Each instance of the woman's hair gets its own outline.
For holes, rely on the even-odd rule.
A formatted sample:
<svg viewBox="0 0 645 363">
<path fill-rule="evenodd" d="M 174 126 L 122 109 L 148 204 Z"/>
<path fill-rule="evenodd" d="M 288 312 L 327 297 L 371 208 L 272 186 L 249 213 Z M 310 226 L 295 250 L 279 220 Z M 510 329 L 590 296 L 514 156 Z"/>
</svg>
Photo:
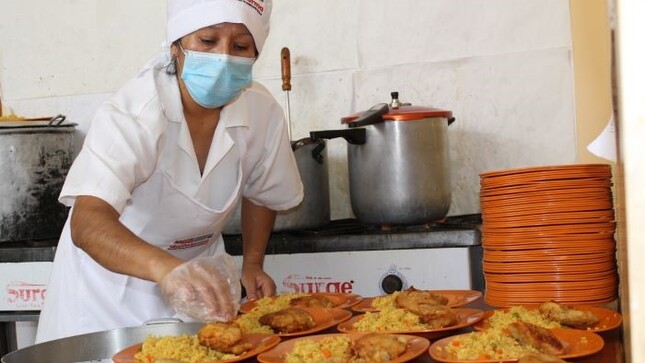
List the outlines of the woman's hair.
<svg viewBox="0 0 645 363">
<path fill-rule="evenodd" d="M 171 54 L 171 58 L 167 64 L 162 67 L 165 69 L 166 74 L 171 75 L 176 75 L 177 73 L 177 57 Z M 177 47 L 179 46 L 179 43 L 180 39 L 178 39 L 173 42 L 171 46 L 173 45 Z"/>
</svg>

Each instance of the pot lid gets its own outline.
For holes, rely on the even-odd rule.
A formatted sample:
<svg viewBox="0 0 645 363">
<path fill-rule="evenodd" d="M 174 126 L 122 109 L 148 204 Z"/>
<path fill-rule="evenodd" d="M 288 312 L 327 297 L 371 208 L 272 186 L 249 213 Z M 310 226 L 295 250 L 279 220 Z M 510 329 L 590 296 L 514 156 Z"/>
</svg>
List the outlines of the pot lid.
<svg viewBox="0 0 645 363">
<path fill-rule="evenodd" d="M 360 112 L 347 116 L 341 118 L 341 123 L 346 124 L 350 124 L 370 113 L 376 114 L 380 113 L 381 121 L 412 121 L 430 118 L 452 118 L 452 111 L 430 107 L 418 106 L 413 106 L 408 103 L 401 103 L 398 98 L 398 92 L 391 92 L 392 100 L 390 104 L 379 104 L 366 111 Z"/>
<path fill-rule="evenodd" d="M 436 108 L 419 106 L 401 106 L 395 110 L 390 107 L 386 114 L 382 114 L 383 121 L 410 121 L 436 117 L 447 118 L 453 117 L 451 111 Z M 365 111 L 363 111 L 341 118 L 341 123 L 346 124 L 358 119 Z"/>
<path fill-rule="evenodd" d="M 14 120 L 0 121 L 0 129 L 27 128 L 46 128 L 69 127 L 73 127 L 78 124 L 72 123 L 65 123 L 66 116 L 62 115 L 58 115 L 50 118 L 45 117 L 41 118 L 26 119 L 20 120 Z"/>
</svg>

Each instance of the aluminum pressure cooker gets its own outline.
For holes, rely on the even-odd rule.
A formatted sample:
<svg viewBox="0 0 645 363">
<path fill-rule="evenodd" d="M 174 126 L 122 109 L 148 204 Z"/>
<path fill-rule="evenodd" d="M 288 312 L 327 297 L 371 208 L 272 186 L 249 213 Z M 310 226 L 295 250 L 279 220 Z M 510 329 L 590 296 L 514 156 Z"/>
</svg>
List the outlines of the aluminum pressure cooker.
<svg viewBox="0 0 645 363">
<path fill-rule="evenodd" d="M 398 98 L 398 92 L 391 92 L 392 100 L 390 104 L 384 103 L 375 105 L 367 111 L 344 117 L 340 121 L 349 128 L 338 130 L 312 131 L 310 135 L 314 139 L 320 138 L 327 139 L 342 137 L 348 142 L 348 160 L 351 204 L 354 213 L 359 221 L 367 224 L 380 225 L 404 225 L 421 224 L 443 219 L 447 215 L 451 201 L 450 168 L 448 142 L 448 127 L 454 120 L 450 111 L 401 103 Z"/>
</svg>

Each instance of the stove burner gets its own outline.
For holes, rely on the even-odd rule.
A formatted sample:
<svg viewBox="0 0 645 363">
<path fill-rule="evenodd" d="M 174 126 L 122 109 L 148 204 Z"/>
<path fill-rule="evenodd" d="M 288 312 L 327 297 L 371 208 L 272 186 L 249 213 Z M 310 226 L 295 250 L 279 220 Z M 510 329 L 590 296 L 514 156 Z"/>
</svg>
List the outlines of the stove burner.
<svg viewBox="0 0 645 363">
<path fill-rule="evenodd" d="M 326 236 L 349 235 L 359 235 L 364 234 L 368 235 L 381 234 L 392 234 L 411 233 L 452 230 L 461 230 L 465 229 L 469 230 L 478 229 L 482 223 L 480 214 L 465 215 L 448 217 L 441 221 L 432 222 L 416 225 L 371 225 L 362 223 L 356 219 L 345 219 L 333 220 L 327 225 L 318 228 L 294 231 L 289 231 L 281 232 L 284 234 L 303 236 Z"/>
<path fill-rule="evenodd" d="M 32 248 L 55 247 L 58 243 L 58 239 L 54 240 L 47 240 L 25 241 L 12 241 L 0 242 L 0 248 Z"/>
</svg>

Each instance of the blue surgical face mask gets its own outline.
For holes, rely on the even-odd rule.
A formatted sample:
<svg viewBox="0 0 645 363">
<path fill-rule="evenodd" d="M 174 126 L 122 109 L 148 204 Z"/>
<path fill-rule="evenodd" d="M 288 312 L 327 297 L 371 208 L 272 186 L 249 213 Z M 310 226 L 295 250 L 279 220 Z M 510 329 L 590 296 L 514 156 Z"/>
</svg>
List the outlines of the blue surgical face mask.
<svg viewBox="0 0 645 363">
<path fill-rule="evenodd" d="M 248 87 L 252 81 L 252 65 L 256 59 L 223 54 L 189 51 L 184 50 L 180 43 L 179 47 L 185 55 L 181 77 L 184 81 L 189 93 L 195 102 L 206 108 L 215 108 L 223 106 L 238 96 L 244 88 Z"/>
</svg>

